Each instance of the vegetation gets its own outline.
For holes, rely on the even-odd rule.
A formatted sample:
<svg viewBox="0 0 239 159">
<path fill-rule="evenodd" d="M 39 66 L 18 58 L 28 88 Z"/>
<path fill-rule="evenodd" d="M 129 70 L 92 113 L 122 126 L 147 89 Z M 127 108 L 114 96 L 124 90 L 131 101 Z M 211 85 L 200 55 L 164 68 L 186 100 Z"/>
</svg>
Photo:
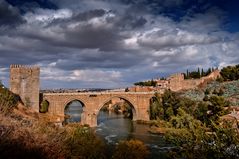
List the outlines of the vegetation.
<svg viewBox="0 0 239 159">
<path fill-rule="evenodd" d="M 63 145 L 65 145 L 65 150 L 69 151 L 67 158 L 87 158 L 91 159 L 96 158 L 102 159 L 106 158 L 106 147 L 102 140 L 98 139 L 91 129 L 87 127 L 83 127 L 75 124 L 74 126 L 74 123 L 72 128 L 71 126 L 66 135 L 66 139 L 64 140 L 63 141 Z"/>
<path fill-rule="evenodd" d="M 45 113 L 48 112 L 49 102 L 46 100 L 42 101 L 42 102 L 40 106 L 42 107 L 40 107 L 40 111 L 41 113 Z"/>
<path fill-rule="evenodd" d="M 237 66 L 229 66 L 222 68 L 220 73 L 222 77 L 223 80 L 225 81 L 229 81 L 238 80 L 239 78 L 239 65 L 235 65 Z"/>
<path fill-rule="evenodd" d="M 229 104 L 222 95 L 224 94 L 219 88 L 219 91 L 206 90 L 203 99 L 207 98 L 207 100 L 194 100 L 185 97 L 181 94 L 174 93 L 168 90 L 161 96 L 155 93 L 155 97 L 151 100 L 150 113 L 150 118 L 156 120 L 153 124 L 153 126 L 159 127 L 159 131 L 165 133 L 165 137 L 169 142 L 174 144 L 176 148 L 170 150 L 169 158 L 196 158 L 210 158 L 214 159 L 219 158 L 238 158 L 239 146 L 239 134 L 237 128 L 230 126 L 233 124 L 222 124 L 220 117 L 228 112 L 225 108 L 229 106 Z"/>
<path fill-rule="evenodd" d="M 36 158 L 43 159 L 74 158 L 105 158 L 105 152 L 106 148 L 104 144 L 101 140 L 97 138 L 90 128 L 81 126 L 76 124 L 68 125 L 64 127 L 60 128 L 55 126 L 47 121 L 47 118 L 36 121 L 33 119 L 28 119 L 25 117 L 18 114 L 12 114 L 10 118 L 10 116 L 3 116 L 0 114 L 1 119 L 0 124 L 1 131 L 0 146 L 0 152 L 2 158 Z"/>
<path fill-rule="evenodd" d="M 199 67 L 197 71 L 188 71 L 188 69 L 186 73 L 184 73 L 184 78 L 187 79 L 197 79 L 208 75 L 215 70 L 213 67 L 212 68 L 208 68 L 207 71 L 204 71 L 203 67 L 200 71 L 200 68 Z"/>
<path fill-rule="evenodd" d="M 134 83 L 134 85 L 139 86 L 154 86 L 155 87 L 157 83 L 157 82 L 152 79 L 152 80 L 142 82 L 138 82 Z"/>
<path fill-rule="evenodd" d="M 173 151 L 173 150 L 168 154 L 170 154 L 170 158 L 182 158 L 194 159 L 195 157 L 199 159 L 209 158 L 212 159 L 235 159 L 239 157 L 238 153 L 239 149 L 239 137 L 238 133 L 235 129 L 228 126 L 226 128 L 222 126 L 216 124 L 213 128 L 213 132 L 211 133 L 207 132 L 207 129 L 203 126 L 195 128 L 187 129 L 189 128 L 175 129 L 167 132 L 166 137 L 167 139 L 179 147 L 181 147 L 181 149 L 177 149 L 177 151 Z"/>
<path fill-rule="evenodd" d="M 138 140 L 130 140 L 128 141 L 121 141 L 116 147 L 113 157 L 113 159 L 144 159 L 148 157 L 149 153 L 148 149 L 147 148 L 144 144 L 144 143 Z"/>
<path fill-rule="evenodd" d="M 11 92 L 6 88 L 4 87 L 2 83 L 0 83 L 0 112 L 6 114 L 10 113 L 13 108 L 15 108 L 17 104 L 20 99 L 19 96 L 18 96 Z"/>
<path fill-rule="evenodd" d="M 155 96 L 156 97 L 153 97 L 150 101 L 150 108 L 149 112 L 150 116 L 150 120 L 155 120 L 159 118 L 162 119 L 164 115 L 164 111 L 162 105 L 160 97 L 160 95 L 156 93 Z"/>
</svg>

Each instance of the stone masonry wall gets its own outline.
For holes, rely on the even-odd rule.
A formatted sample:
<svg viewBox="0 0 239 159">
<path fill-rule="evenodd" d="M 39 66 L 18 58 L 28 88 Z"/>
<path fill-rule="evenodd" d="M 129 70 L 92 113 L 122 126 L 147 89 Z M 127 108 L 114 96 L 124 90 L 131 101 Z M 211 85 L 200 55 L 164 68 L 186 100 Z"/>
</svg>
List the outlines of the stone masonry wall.
<svg viewBox="0 0 239 159">
<path fill-rule="evenodd" d="M 171 89 L 173 91 L 177 91 L 191 89 L 195 88 L 204 83 L 207 82 L 214 80 L 216 80 L 219 76 L 220 78 L 220 71 L 218 70 L 216 70 L 207 76 L 203 77 L 199 79 L 184 79 L 184 75 L 179 73 L 180 74 L 175 74 L 171 76 L 167 79 L 169 82 L 169 89 Z"/>
<path fill-rule="evenodd" d="M 30 107 L 36 111 L 39 111 L 39 91 L 40 83 L 39 78 L 40 72 L 40 68 L 36 66 L 15 65 L 11 65 L 10 68 L 10 89 L 13 93 L 18 94 L 21 98 L 22 102 L 27 106 Z"/>
</svg>

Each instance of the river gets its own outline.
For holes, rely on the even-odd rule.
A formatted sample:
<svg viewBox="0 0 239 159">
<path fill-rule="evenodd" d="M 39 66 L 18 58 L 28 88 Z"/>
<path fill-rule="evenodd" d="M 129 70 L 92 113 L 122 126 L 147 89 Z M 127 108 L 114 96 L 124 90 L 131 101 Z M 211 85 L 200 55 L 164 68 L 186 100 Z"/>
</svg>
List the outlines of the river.
<svg viewBox="0 0 239 159">
<path fill-rule="evenodd" d="M 113 112 L 105 111 L 101 111 L 98 115 L 97 121 L 98 125 L 95 129 L 96 134 L 105 141 L 108 145 L 112 145 L 113 146 L 115 145 L 121 140 L 137 139 L 143 142 L 147 146 L 148 146 L 151 152 L 151 159 L 164 158 L 165 154 L 165 153 L 169 147 L 168 146 L 165 142 L 162 136 L 149 133 L 148 130 L 149 130 L 149 126 L 144 124 L 138 124 L 138 123 L 127 118 L 124 118 L 122 114 L 116 114 Z M 70 122 L 79 122 L 80 120 L 80 114 L 82 111 L 82 107 L 80 103 L 74 102 L 69 105 L 67 112 L 65 113 L 71 116 L 73 116 L 67 121 Z"/>
</svg>

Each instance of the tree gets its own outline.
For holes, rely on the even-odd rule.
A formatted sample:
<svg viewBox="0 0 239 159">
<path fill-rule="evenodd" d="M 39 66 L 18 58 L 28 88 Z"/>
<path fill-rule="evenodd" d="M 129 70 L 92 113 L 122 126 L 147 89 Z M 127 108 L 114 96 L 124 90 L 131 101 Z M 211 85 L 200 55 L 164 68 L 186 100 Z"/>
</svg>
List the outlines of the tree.
<svg viewBox="0 0 239 159">
<path fill-rule="evenodd" d="M 204 77 L 205 74 L 203 68 L 201 70 L 201 77 Z"/>
<path fill-rule="evenodd" d="M 208 68 L 207 72 L 205 73 L 206 77 L 208 75 L 212 72 L 211 69 L 212 68 Z"/>
<path fill-rule="evenodd" d="M 189 77 L 189 72 L 187 68 L 186 79 L 190 78 Z"/>
<path fill-rule="evenodd" d="M 192 71 L 192 73 L 191 71 L 189 75 L 190 77 L 191 78 L 200 78 L 200 70 L 199 72 L 197 71 Z"/>
<path fill-rule="evenodd" d="M 104 143 L 94 134 L 93 130 L 90 129 L 86 127 L 81 127 L 78 125 L 75 126 L 75 127 L 69 130 L 69 134 L 66 136 L 65 143 L 64 143 L 67 150 L 71 151 L 70 152 L 66 158 L 74 158 L 93 159 L 104 159 L 106 158 L 105 153 L 106 148 Z"/>
<path fill-rule="evenodd" d="M 163 119 L 164 115 L 164 112 L 160 97 L 158 94 L 155 94 L 155 97 L 151 98 L 150 103 L 150 120 L 156 120 L 157 118 L 162 119 Z"/>
<path fill-rule="evenodd" d="M 141 86 L 154 86 L 155 87 L 157 83 L 157 82 L 152 79 L 152 80 L 141 82 L 137 82 L 133 84 L 135 85 L 138 86 L 136 85 Z"/>
<path fill-rule="evenodd" d="M 172 116 L 175 114 L 177 103 L 176 97 L 175 93 L 169 90 L 166 90 L 162 96 L 162 104 L 164 112 L 164 120 L 169 120 L 171 117 Z"/>
<path fill-rule="evenodd" d="M 225 101 L 224 97 L 220 96 L 211 96 L 209 99 L 209 101 L 210 103 L 208 107 L 210 112 L 209 116 L 209 120 L 216 122 L 218 121 L 219 117 L 226 114 L 226 110 L 224 108 L 230 105 L 229 104 L 227 101 Z"/>
<path fill-rule="evenodd" d="M 198 76 L 200 79 L 201 75 L 199 67 L 198 68 Z"/>
<path fill-rule="evenodd" d="M 207 158 L 214 159 L 239 159 L 239 134 L 237 130 L 233 128 L 229 123 L 226 129 L 224 126 L 213 124 L 213 132 L 209 133 L 205 131 L 208 130 L 202 126 L 192 129 L 182 128 L 184 129 L 173 129 L 169 130 L 166 134 L 166 139 L 175 145 L 179 147 L 175 152 L 173 148 L 170 153 L 169 151 L 170 158 L 180 158 L 195 159 L 195 157 L 198 159 L 203 159 Z"/>
<path fill-rule="evenodd" d="M 199 120 L 203 123 L 207 124 L 208 126 L 209 122 L 208 117 L 207 111 L 208 113 L 208 106 L 207 102 L 202 102 L 204 101 L 200 102 L 199 101 L 197 108 L 194 113 L 195 118 Z"/>
<path fill-rule="evenodd" d="M 191 115 L 193 115 L 193 113 L 195 110 L 196 106 L 196 102 L 188 98 L 184 97 L 177 97 L 177 100 L 176 105 L 178 105 L 173 107 L 176 109 L 182 108 L 186 113 L 187 113 Z M 178 114 L 178 110 L 175 110 L 175 115 Z"/>
<path fill-rule="evenodd" d="M 234 66 L 228 66 L 223 68 L 220 73 L 223 79 L 226 81 L 238 80 L 239 78 L 239 69 L 238 65 Z"/>
<path fill-rule="evenodd" d="M 179 107 L 177 116 L 172 117 L 170 120 L 170 122 L 174 128 L 181 129 L 181 128 L 194 129 L 200 126 L 201 124 L 201 122 L 195 119 L 194 118 L 194 117 L 187 113 L 181 108 L 180 109 Z"/>
</svg>

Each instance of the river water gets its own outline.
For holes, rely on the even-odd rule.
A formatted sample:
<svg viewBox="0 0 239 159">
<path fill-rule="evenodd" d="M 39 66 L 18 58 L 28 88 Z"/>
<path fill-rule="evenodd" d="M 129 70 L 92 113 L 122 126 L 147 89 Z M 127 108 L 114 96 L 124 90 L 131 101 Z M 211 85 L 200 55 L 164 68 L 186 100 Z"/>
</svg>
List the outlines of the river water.
<svg viewBox="0 0 239 159">
<path fill-rule="evenodd" d="M 98 125 L 95 129 L 96 134 L 101 138 L 109 145 L 115 146 L 120 140 L 138 139 L 139 140 L 143 142 L 149 148 L 151 152 L 151 156 L 150 158 L 154 159 L 161 158 L 165 158 L 165 155 L 169 147 L 165 142 L 162 136 L 154 134 L 152 134 L 148 132 L 149 128 L 149 126 L 144 124 L 138 124 L 138 123 L 127 118 L 124 118 L 122 114 L 116 114 L 113 112 L 105 111 L 101 111 L 98 115 L 97 121 Z M 70 122 L 80 122 L 80 114 L 82 111 L 82 107 L 80 103 L 74 102 L 73 103 L 69 105 L 68 110 L 65 112 L 72 117 L 67 121 Z"/>
</svg>

